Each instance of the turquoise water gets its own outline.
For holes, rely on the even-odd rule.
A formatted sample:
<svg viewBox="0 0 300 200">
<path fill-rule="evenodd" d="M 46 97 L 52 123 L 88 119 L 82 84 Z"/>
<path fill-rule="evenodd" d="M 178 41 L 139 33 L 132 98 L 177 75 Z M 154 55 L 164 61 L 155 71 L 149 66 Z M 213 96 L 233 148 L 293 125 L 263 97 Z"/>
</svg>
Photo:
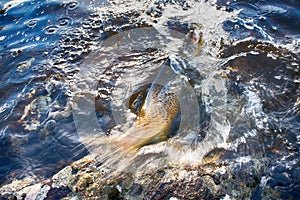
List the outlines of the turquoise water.
<svg viewBox="0 0 300 200">
<path fill-rule="evenodd" d="M 73 106 L 70 102 L 74 99 L 73 87 L 78 83 L 77 75 L 89 70 L 84 64 L 90 65 L 102 61 L 95 58 L 99 52 L 99 47 L 109 38 L 136 27 L 153 27 L 161 34 L 164 26 L 183 35 L 177 38 L 182 41 L 189 30 L 189 23 L 184 20 L 185 15 L 201 24 L 205 44 L 199 58 L 192 58 L 185 54 L 177 54 L 191 61 L 191 73 L 186 74 L 192 80 L 192 86 L 210 87 L 212 82 L 221 84 L 221 88 L 226 89 L 226 98 L 217 104 L 218 99 L 200 97 L 199 110 L 202 114 L 199 118 L 201 126 L 199 142 L 209 140 L 211 132 L 229 129 L 229 135 L 220 134 L 231 146 L 228 150 L 231 155 L 223 159 L 236 159 L 241 156 L 261 156 L 270 160 L 269 168 L 264 174 L 264 184 L 281 192 L 283 198 L 299 198 L 300 185 L 299 150 L 300 141 L 299 94 L 299 56 L 300 24 L 300 5 L 298 1 L 219 1 L 215 3 L 200 1 L 147 1 L 143 4 L 130 4 L 109 1 L 0 1 L 0 160 L 0 183 L 6 183 L 16 178 L 20 179 L 25 176 L 33 176 L 39 179 L 47 178 L 71 162 L 88 154 L 88 150 L 80 140 L 72 111 Z M 120 63 L 113 63 L 109 69 L 99 69 L 99 94 L 93 97 L 96 102 L 96 111 L 98 122 L 106 135 L 116 123 L 109 110 L 111 101 L 107 100 L 116 87 L 119 79 L 125 72 L 115 68 L 121 63 L 130 63 L 133 59 L 142 60 L 148 56 L 141 64 L 150 65 L 166 58 L 154 50 L 148 49 L 143 52 L 145 56 L 136 52 L 118 59 Z M 148 82 L 147 75 L 150 71 L 144 74 L 145 68 L 133 68 L 129 67 L 123 69 L 132 70 L 139 78 L 135 81 Z M 213 76 L 220 69 L 226 73 L 227 80 L 223 83 Z M 209 127 L 221 121 L 221 113 L 230 125 L 222 124 L 220 129 Z M 168 42 L 176 41 L 172 35 L 170 40 L 164 39 L 161 45 L 167 49 L 175 49 Z M 253 198 L 263 196 L 262 189 L 258 184 L 253 191 Z M 215 53 L 221 40 L 225 41 L 222 54 Z M 140 44 L 146 41 L 140 41 L 136 38 L 125 45 L 124 51 L 136 41 Z M 118 55 L 124 53 L 113 49 L 111 54 Z M 211 105 L 227 104 L 227 108 L 216 107 Z M 208 91 L 202 89 L 202 94 L 218 94 Z M 216 32 L 210 30 L 215 24 L 219 25 Z M 174 14 L 172 7 L 178 8 L 178 13 Z M 207 3 L 212 10 L 203 9 Z M 147 41 L 152 41 L 150 30 Z"/>
</svg>

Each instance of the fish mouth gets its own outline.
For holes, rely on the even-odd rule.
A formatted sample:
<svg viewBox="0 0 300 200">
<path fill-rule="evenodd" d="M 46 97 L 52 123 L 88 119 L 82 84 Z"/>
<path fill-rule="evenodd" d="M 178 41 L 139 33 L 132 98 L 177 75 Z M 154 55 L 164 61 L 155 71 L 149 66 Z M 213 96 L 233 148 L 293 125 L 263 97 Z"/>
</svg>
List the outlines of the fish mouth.
<svg viewBox="0 0 300 200">
<path fill-rule="evenodd" d="M 127 105 L 131 112 L 137 115 L 138 116 L 142 114 L 142 108 L 144 104 L 148 93 L 152 84 L 145 84 L 136 89 L 130 97 L 128 101 Z"/>
</svg>

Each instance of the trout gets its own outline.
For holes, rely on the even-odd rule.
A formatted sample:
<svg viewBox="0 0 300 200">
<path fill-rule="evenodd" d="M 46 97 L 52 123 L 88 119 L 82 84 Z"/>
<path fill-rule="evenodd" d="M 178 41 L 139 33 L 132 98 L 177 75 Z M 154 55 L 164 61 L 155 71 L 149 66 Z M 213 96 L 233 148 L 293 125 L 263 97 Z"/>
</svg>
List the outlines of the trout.
<svg viewBox="0 0 300 200">
<path fill-rule="evenodd" d="M 159 85 L 152 85 L 150 90 L 147 96 L 142 105 L 142 107 L 138 113 L 138 117 L 131 127 L 123 134 L 117 139 L 117 144 L 125 150 L 130 151 L 135 151 L 140 148 L 146 145 L 160 142 L 166 140 L 169 136 L 171 134 L 173 123 L 180 111 L 180 107 L 178 99 L 175 93 L 169 91 L 166 87 Z"/>
</svg>

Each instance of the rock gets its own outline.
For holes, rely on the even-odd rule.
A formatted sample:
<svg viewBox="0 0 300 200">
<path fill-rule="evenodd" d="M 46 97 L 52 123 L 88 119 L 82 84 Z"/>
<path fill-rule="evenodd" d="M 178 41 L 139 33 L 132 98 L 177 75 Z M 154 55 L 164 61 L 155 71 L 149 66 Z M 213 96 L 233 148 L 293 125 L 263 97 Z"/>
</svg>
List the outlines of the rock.
<svg viewBox="0 0 300 200">
<path fill-rule="evenodd" d="M 192 167 L 175 166 L 170 164 L 162 167 L 153 168 L 145 170 L 141 169 L 132 172 L 116 171 L 116 169 L 99 164 L 96 160 L 88 156 L 77 161 L 61 170 L 50 179 L 45 181 L 48 184 L 36 183 L 30 179 L 18 180 L 4 186 L 0 190 L 3 197 L 12 199 L 15 197 L 21 200 L 26 193 L 26 199 L 62 199 L 66 200 L 89 199 L 125 199 L 136 200 L 145 198 L 150 199 L 211 199 L 215 198 L 220 199 L 224 198 L 231 199 L 237 199 L 250 198 L 253 192 L 262 185 L 260 181 L 265 174 L 268 165 L 268 161 L 260 158 L 249 158 L 247 161 L 239 163 L 235 161 L 214 162 Z"/>
<path fill-rule="evenodd" d="M 42 187 L 37 194 L 35 200 L 43 200 L 47 198 L 47 194 L 48 192 L 51 188 L 50 186 L 46 185 Z"/>
<path fill-rule="evenodd" d="M 12 194 L 20 191 L 29 186 L 30 186 L 35 183 L 34 179 L 29 177 L 21 180 L 15 180 L 12 182 L 8 184 L 1 187 L 0 190 L 0 194 Z"/>
<path fill-rule="evenodd" d="M 52 188 L 58 188 L 64 186 L 69 186 L 67 185 L 71 182 L 72 176 L 72 168 L 71 166 L 67 166 L 52 177 Z"/>
<path fill-rule="evenodd" d="M 25 188 L 18 192 L 17 193 L 17 197 L 21 199 L 24 194 L 26 194 L 26 198 L 29 199 L 37 199 L 37 197 L 41 189 L 42 185 L 41 183 L 39 183 L 29 186 L 25 187 Z M 44 198 L 39 198 L 40 200 Z"/>
</svg>

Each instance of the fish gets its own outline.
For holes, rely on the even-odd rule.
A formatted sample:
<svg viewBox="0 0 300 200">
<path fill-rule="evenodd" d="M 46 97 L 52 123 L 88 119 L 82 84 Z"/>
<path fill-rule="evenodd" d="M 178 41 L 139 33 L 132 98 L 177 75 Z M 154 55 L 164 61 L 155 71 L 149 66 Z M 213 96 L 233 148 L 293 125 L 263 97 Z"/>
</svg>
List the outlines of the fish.
<svg viewBox="0 0 300 200">
<path fill-rule="evenodd" d="M 138 113 L 137 119 L 136 119 L 131 127 L 124 133 L 120 135 L 116 141 L 116 144 L 126 151 L 132 152 L 137 150 L 146 145 L 152 144 L 167 140 L 171 133 L 174 128 L 174 123 L 173 123 L 180 113 L 180 106 L 179 101 L 175 93 L 171 91 L 166 87 L 158 84 L 153 84 L 150 89 Z"/>
</svg>

